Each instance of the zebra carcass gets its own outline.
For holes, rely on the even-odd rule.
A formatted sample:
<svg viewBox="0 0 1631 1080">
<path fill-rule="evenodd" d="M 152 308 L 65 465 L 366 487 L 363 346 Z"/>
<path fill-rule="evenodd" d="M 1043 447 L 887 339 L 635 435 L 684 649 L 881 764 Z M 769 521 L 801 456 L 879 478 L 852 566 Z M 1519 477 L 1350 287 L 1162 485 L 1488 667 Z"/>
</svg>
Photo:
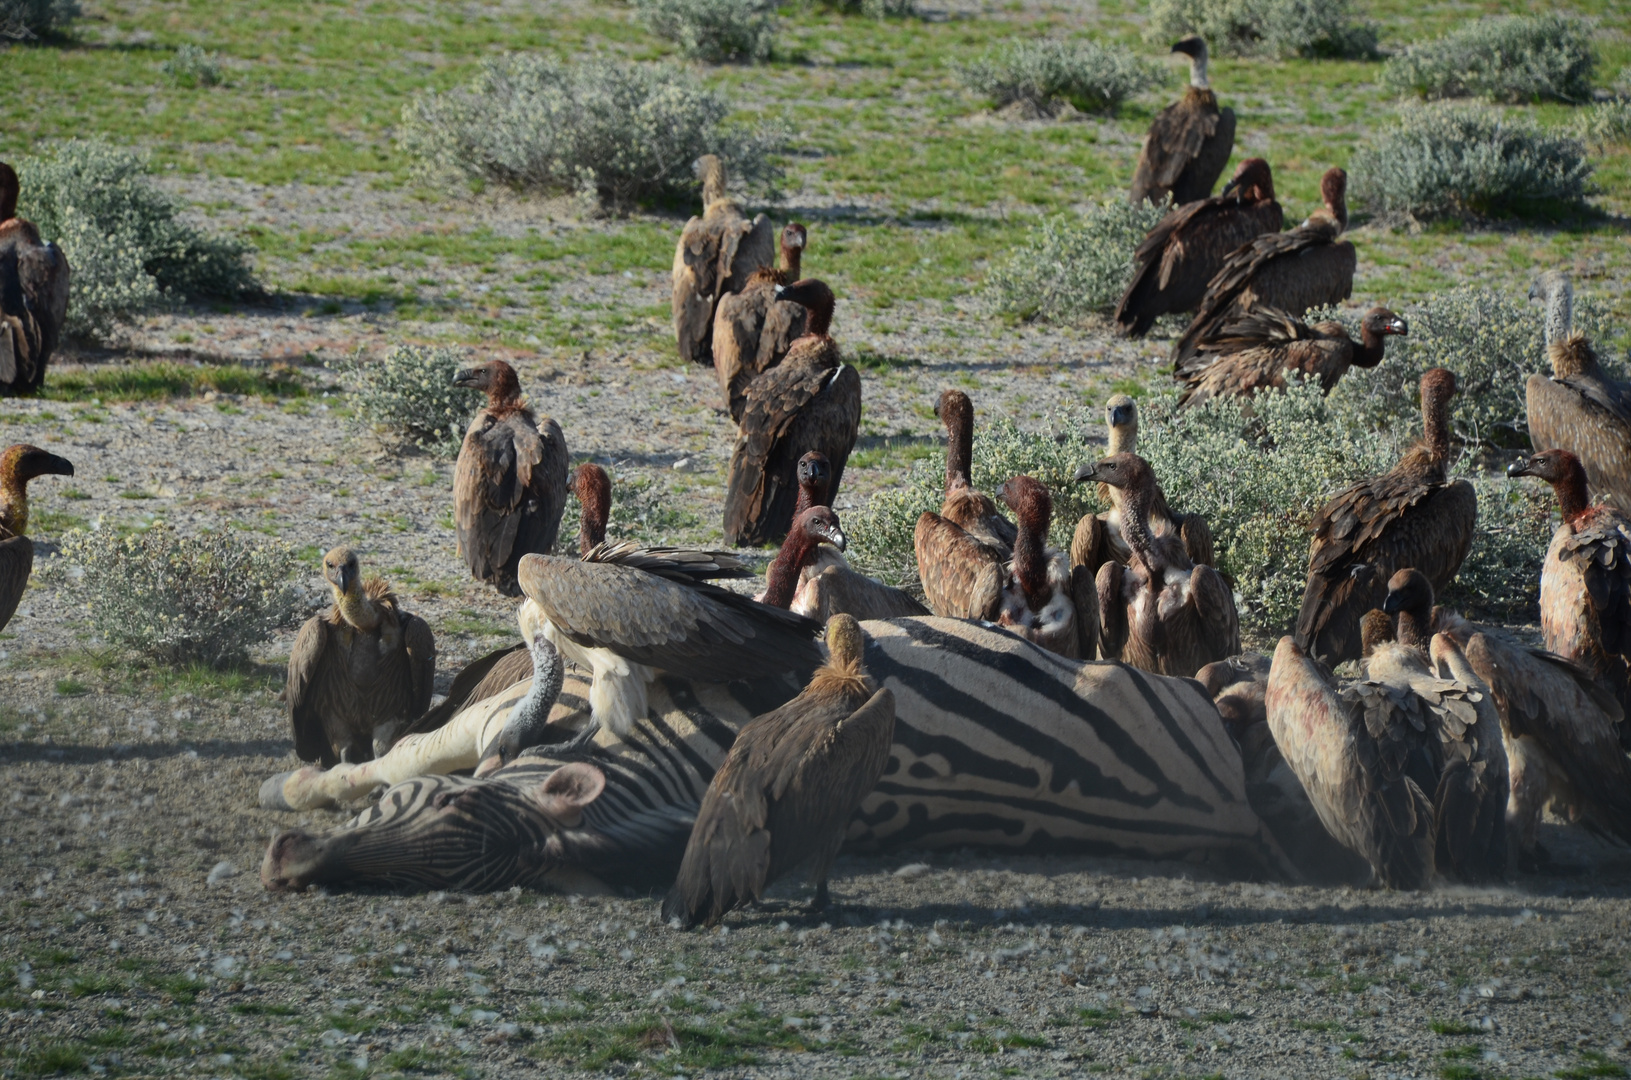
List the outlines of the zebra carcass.
<svg viewBox="0 0 1631 1080">
<path fill-rule="evenodd" d="M 1197 682 L 1143 673 L 1119 663 L 1066 660 L 1000 629 L 960 620 L 927 617 L 863 623 L 869 637 L 866 667 L 897 699 L 896 740 L 883 778 L 851 824 L 847 848 L 876 851 L 974 846 L 995 850 L 1208 859 L 1238 874 L 1296 876 L 1247 800 L 1240 755 Z M 672 882 L 704 790 L 743 723 L 795 696 L 793 679 L 714 686 L 660 673 L 650 688 L 648 713 L 623 739 L 603 730 L 587 750 L 570 761 L 537 753 L 481 779 L 426 774 L 392 786 L 376 804 L 328 833 L 284 832 L 268 848 L 261 876 L 269 889 L 298 888 L 311 884 L 486 890 L 516 885 L 656 888 Z M 588 686 L 570 676 L 557 706 L 556 722 L 588 719 Z M 570 784 L 550 779 L 569 765 Z M 295 796 L 322 790 L 306 783 Z"/>
</svg>

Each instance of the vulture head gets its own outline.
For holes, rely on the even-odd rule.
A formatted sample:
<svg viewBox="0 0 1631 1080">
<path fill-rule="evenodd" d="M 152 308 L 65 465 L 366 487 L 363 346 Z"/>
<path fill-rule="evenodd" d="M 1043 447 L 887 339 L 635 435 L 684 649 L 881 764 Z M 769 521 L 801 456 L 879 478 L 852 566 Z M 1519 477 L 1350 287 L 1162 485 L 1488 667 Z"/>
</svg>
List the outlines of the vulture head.
<svg viewBox="0 0 1631 1080">
<path fill-rule="evenodd" d="M 0 454 L 0 528 L 14 535 L 23 535 L 27 527 L 27 483 L 37 477 L 48 474 L 70 476 L 75 474 L 74 466 L 66 459 L 29 444 L 14 444 Z"/>
<path fill-rule="evenodd" d="M 1563 519 L 1571 523 L 1590 507 L 1587 477 L 1583 464 L 1572 452 L 1560 449 L 1553 449 L 1520 458 L 1508 467 L 1507 474 L 1511 477 L 1532 476 L 1546 481 L 1552 486 L 1558 498 Z"/>
<path fill-rule="evenodd" d="M 488 396 L 490 409 L 501 410 L 518 408 L 522 399 L 519 380 L 514 368 L 505 361 L 496 358 L 482 365 L 462 369 L 455 375 L 453 386 L 484 391 Z"/>
<path fill-rule="evenodd" d="M 1073 477 L 1078 482 L 1090 481 L 1107 484 L 1130 492 L 1146 489 L 1154 485 L 1153 472 L 1146 460 L 1131 452 L 1122 452 L 1110 456 L 1096 463 L 1079 467 Z"/>
<path fill-rule="evenodd" d="M 1171 48 L 1171 52 L 1189 56 L 1191 69 L 1191 85 L 1199 89 L 1209 89 L 1209 84 L 1207 76 L 1208 58 L 1208 49 L 1204 38 L 1199 35 L 1189 35 L 1174 43 Z"/>
<path fill-rule="evenodd" d="M 1395 573 L 1388 581 L 1388 591 L 1381 610 L 1384 614 L 1399 616 L 1397 637 L 1401 644 L 1425 649 L 1431 636 L 1434 590 L 1427 576 L 1414 568 L 1406 568 Z"/>
<path fill-rule="evenodd" d="M 360 568 L 358 556 L 350 547 L 340 546 L 330 550 L 323 558 L 323 577 L 329 584 L 337 600 L 355 594 L 360 585 Z"/>
<path fill-rule="evenodd" d="M 1014 477 L 998 486 L 997 495 L 1015 514 L 1017 520 L 1035 535 L 1045 538 L 1051 521 L 1051 495 L 1046 485 L 1032 477 L 1023 474 Z"/>
<path fill-rule="evenodd" d="M 586 554 L 605 540 L 611 499 L 611 482 L 604 468 L 595 463 L 584 463 L 571 472 L 568 479 L 568 491 L 580 502 L 580 554 Z"/>
<path fill-rule="evenodd" d="M 1264 158 L 1249 158 L 1240 162 L 1233 176 L 1222 190 L 1221 197 L 1234 193 L 1239 200 L 1259 202 L 1275 199 L 1271 166 Z"/>
<path fill-rule="evenodd" d="M 561 690 L 564 678 L 564 664 L 557 649 L 542 632 L 535 631 L 528 640 L 533 666 L 532 683 L 526 696 L 514 705 L 500 732 L 482 752 L 476 775 L 484 775 L 513 762 L 523 751 L 544 742 L 549 717 Z"/>
<path fill-rule="evenodd" d="M 1342 169 L 1334 166 L 1322 176 L 1320 188 L 1322 201 L 1327 213 L 1334 218 L 1341 228 L 1346 229 L 1348 222 L 1346 199 L 1347 173 Z"/>
<path fill-rule="evenodd" d="M 775 287 L 775 299 L 797 303 L 809 311 L 807 333 L 813 336 L 826 336 L 830 328 L 835 306 L 835 298 L 829 287 L 820 279 L 802 279 L 790 285 Z"/>
<path fill-rule="evenodd" d="M 766 605 L 789 609 L 797 592 L 800 572 L 815 561 L 819 545 L 823 542 L 831 543 L 841 552 L 847 548 L 847 539 L 840 528 L 837 515 L 830 507 L 818 505 L 805 509 L 796 516 L 786 538 L 766 572 L 766 588 L 760 598 Z"/>
<path fill-rule="evenodd" d="M 14 218 L 20 193 L 20 183 L 16 172 L 9 163 L 0 162 L 0 223 Z"/>
<path fill-rule="evenodd" d="M 1109 434 L 1108 442 L 1110 454 L 1131 453 L 1136 450 L 1138 426 L 1138 414 L 1135 400 L 1128 395 L 1119 393 L 1112 396 L 1106 404 L 1106 424 Z"/>
<path fill-rule="evenodd" d="M 802 251 L 807 245 L 808 234 L 806 226 L 801 223 L 790 222 L 783 228 L 780 239 L 780 251 L 783 269 L 789 271 L 796 279 L 801 262 Z"/>
<path fill-rule="evenodd" d="M 702 184 L 704 206 L 725 196 L 727 183 L 726 169 L 723 160 L 715 154 L 704 154 L 695 160 L 692 165 L 693 174 Z"/>
<path fill-rule="evenodd" d="M 1442 410 L 1455 395 L 1457 388 L 1456 378 L 1453 372 L 1444 368 L 1431 368 L 1423 374 L 1420 381 L 1420 395 L 1425 413 L 1430 405 Z"/>
<path fill-rule="evenodd" d="M 830 506 L 831 465 L 827 456 L 819 451 L 811 451 L 802 456 L 797 464 L 797 480 L 801 494 L 801 501 L 807 504 L 804 508 L 816 506 Z"/>
<path fill-rule="evenodd" d="M 829 506 L 813 506 L 802 513 L 794 523 L 789 536 L 789 542 L 799 536 L 811 551 L 821 542 L 831 543 L 841 551 L 847 550 L 847 539 L 840 527 L 837 515 Z"/>
<path fill-rule="evenodd" d="M 1366 348 L 1354 351 L 1352 362 L 1354 366 L 1362 368 L 1374 368 L 1384 359 L 1383 340 L 1386 336 L 1408 336 L 1408 325 L 1405 319 L 1385 307 L 1377 306 L 1367 311 L 1361 321 L 1361 339 Z"/>
</svg>

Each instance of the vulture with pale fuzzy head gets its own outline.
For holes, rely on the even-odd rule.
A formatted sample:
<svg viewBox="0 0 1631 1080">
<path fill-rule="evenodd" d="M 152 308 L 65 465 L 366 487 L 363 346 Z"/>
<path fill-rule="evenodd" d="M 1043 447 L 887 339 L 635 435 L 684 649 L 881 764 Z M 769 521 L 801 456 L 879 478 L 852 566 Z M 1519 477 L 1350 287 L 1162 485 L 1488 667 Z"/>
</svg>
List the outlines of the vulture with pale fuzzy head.
<svg viewBox="0 0 1631 1080">
<path fill-rule="evenodd" d="M 703 215 L 689 219 L 677 244 L 673 263 L 671 307 L 679 354 L 683 359 L 701 364 L 712 363 L 712 340 L 717 307 L 721 299 L 744 288 L 753 273 L 772 264 L 774 256 L 774 225 L 761 213 L 748 222 L 740 204 L 726 194 L 726 171 L 724 162 L 714 154 L 706 154 L 693 163 L 693 169 L 702 185 Z"/>
<path fill-rule="evenodd" d="M 26 534 L 29 512 L 27 484 L 42 475 L 74 476 L 73 463 L 29 444 L 16 444 L 0 453 L 0 630 L 4 629 L 18 606 L 32 572 L 34 545 Z"/>
<path fill-rule="evenodd" d="M 55 243 L 43 242 L 35 224 L 15 216 L 21 186 L 12 166 L 0 161 L 0 397 L 32 393 L 42 386 L 48 362 L 64 328 L 69 297 L 70 268 L 67 260 Z"/>
<path fill-rule="evenodd" d="M 753 273 L 741 291 L 722 297 L 716 311 L 711 348 L 721 391 L 732 420 L 739 422 L 746 399 L 746 387 L 756 376 L 782 362 L 792 344 L 807 331 L 807 309 L 798 303 L 775 297 L 776 286 L 789 286 L 800 279 L 801 256 L 809 238 L 805 225 L 790 222 L 781 232 L 781 268 L 761 268 Z"/>
<path fill-rule="evenodd" d="M 1232 109 L 1220 108 L 1208 79 L 1208 50 L 1204 39 L 1193 34 L 1174 43 L 1171 52 L 1189 56 L 1190 82 L 1181 98 L 1158 114 L 1150 126 L 1137 163 L 1131 190 L 1131 203 L 1147 201 L 1159 206 L 1170 195 L 1175 206 L 1209 197 L 1233 150 L 1236 121 Z"/>
<path fill-rule="evenodd" d="M 1216 336 L 1199 343 L 1194 365 L 1174 375 L 1187 384 L 1179 404 L 1197 403 L 1218 396 L 1248 397 L 1263 389 L 1284 389 L 1288 373 L 1301 379 L 1317 378 L 1323 392 L 1329 393 L 1350 367 L 1373 368 L 1383 361 L 1386 336 L 1408 334 L 1407 321 L 1384 307 L 1373 307 L 1362 317 L 1360 342 L 1353 341 L 1342 324 L 1332 320 L 1310 326 L 1287 312 L 1264 306 L 1223 327 Z"/>
</svg>

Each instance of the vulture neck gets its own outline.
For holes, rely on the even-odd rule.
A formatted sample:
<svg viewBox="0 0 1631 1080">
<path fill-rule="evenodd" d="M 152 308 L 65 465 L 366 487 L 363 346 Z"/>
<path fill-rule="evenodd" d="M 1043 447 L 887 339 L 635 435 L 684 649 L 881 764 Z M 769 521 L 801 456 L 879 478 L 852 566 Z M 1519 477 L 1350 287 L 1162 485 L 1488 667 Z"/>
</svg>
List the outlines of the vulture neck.
<svg viewBox="0 0 1631 1080">
<path fill-rule="evenodd" d="M 1211 90 L 1208 75 L 1208 56 L 1204 53 L 1190 58 L 1190 87 L 1198 90 L 1207 91 Z"/>
<path fill-rule="evenodd" d="M 530 648 L 533 664 L 533 679 L 527 695 L 514 705 L 501 733 L 505 742 L 518 748 L 525 748 L 538 743 L 563 685 L 564 671 L 558 654 L 546 641 L 542 647 L 535 645 Z"/>
<path fill-rule="evenodd" d="M 1355 350 L 1351 365 L 1363 368 L 1371 368 L 1380 364 L 1385 356 L 1385 336 L 1369 326 L 1362 326 L 1359 347 Z"/>
<path fill-rule="evenodd" d="M 1597 357 L 1588 339 L 1582 333 L 1571 333 L 1560 339 L 1548 341 L 1548 357 L 1556 379 L 1586 377 L 1604 379 Z"/>
<path fill-rule="evenodd" d="M 366 590 L 359 586 L 353 586 L 349 591 L 334 590 L 336 608 L 345 622 L 355 629 L 366 632 L 376 630 L 383 618 L 377 606 L 366 594 Z"/>
<path fill-rule="evenodd" d="M 1153 493 L 1149 485 L 1141 485 L 1122 489 L 1120 528 L 1125 541 L 1144 564 L 1152 578 L 1160 571 L 1160 565 L 1156 555 L 1154 540 L 1149 528 L 1150 505 L 1153 500 Z"/>
<path fill-rule="evenodd" d="M 1577 467 L 1567 475 L 1551 482 L 1558 499 L 1562 520 L 1572 525 L 1588 512 L 1590 508 L 1587 483 L 1583 467 Z"/>
<path fill-rule="evenodd" d="M 17 476 L 15 469 L 8 467 L 0 477 L 0 534 L 19 536 L 26 534 L 28 520 L 28 504 L 27 481 Z"/>
<path fill-rule="evenodd" d="M 834 311 L 834 300 L 826 298 L 814 299 L 807 309 L 809 313 L 806 328 L 806 335 L 821 338 L 828 338 Z"/>
<path fill-rule="evenodd" d="M 1429 397 L 1422 402 L 1423 430 L 1423 444 L 1428 454 L 1434 462 L 1442 466 L 1448 463 L 1450 452 L 1450 443 L 1447 401 Z"/>
<path fill-rule="evenodd" d="M 580 499 L 581 509 L 579 540 L 580 556 L 584 556 L 605 541 L 609 516 L 609 509 L 599 491 L 590 490 Z"/>
<path fill-rule="evenodd" d="M 1123 425 L 1110 427 L 1106 456 L 1113 456 L 1124 453 L 1136 453 L 1137 437 L 1137 425 L 1135 421 Z"/>
<path fill-rule="evenodd" d="M 949 426 L 945 478 L 945 485 L 948 492 L 958 485 L 971 485 L 972 429 L 971 417 L 957 416 Z"/>
<path fill-rule="evenodd" d="M 1433 631 L 1431 603 L 1399 610 L 1396 637 L 1399 644 L 1426 652 L 1429 647 Z"/>
<path fill-rule="evenodd" d="M 802 247 L 794 247 L 783 241 L 781 245 L 782 273 L 782 278 L 785 283 L 790 284 L 801 279 L 801 265 Z"/>
<path fill-rule="evenodd" d="M 1544 325 L 1545 341 L 1548 347 L 1563 343 L 1570 338 L 1572 331 L 1572 285 L 1565 281 L 1554 286 L 1548 295 Z"/>
<path fill-rule="evenodd" d="M 817 481 L 808 481 L 800 484 L 800 488 L 793 516 L 795 522 L 807 510 L 816 506 L 831 506 L 830 497 L 827 484 Z"/>
<path fill-rule="evenodd" d="M 726 176 L 723 164 L 717 161 L 713 161 L 705 168 L 702 178 L 703 202 L 705 209 L 726 196 Z"/>
<path fill-rule="evenodd" d="M 1026 512 L 1018 515 L 1017 530 L 1012 563 L 1014 577 L 1025 597 L 1027 606 L 1032 612 L 1041 612 L 1051 598 L 1045 544 L 1049 515 L 1043 514 L 1039 523 L 1034 512 L 1028 507 Z"/>
<path fill-rule="evenodd" d="M 763 600 L 764 604 L 789 610 L 796 591 L 801 570 L 812 562 L 819 541 L 796 527 L 784 541 L 776 557 L 769 566 L 766 576 L 766 589 Z"/>
</svg>

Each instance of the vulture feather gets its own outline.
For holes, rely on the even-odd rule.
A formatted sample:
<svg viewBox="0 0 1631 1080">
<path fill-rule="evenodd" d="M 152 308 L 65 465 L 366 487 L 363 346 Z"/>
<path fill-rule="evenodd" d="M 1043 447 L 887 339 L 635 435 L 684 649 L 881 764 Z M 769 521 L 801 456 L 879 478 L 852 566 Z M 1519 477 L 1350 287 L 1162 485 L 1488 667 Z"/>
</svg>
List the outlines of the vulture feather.
<svg viewBox="0 0 1631 1080">
<path fill-rule="evenodd" d="M 1004 482 L 997 495 L 1014 512 L 1018 527 L 1009 576 L 996 622 L 1048 650 L 1073 659 L 1092 659 L 1096 656 L 1098 604 L 1095 581 L 1083 568 L 1073 574 L 1066 553 L 1046 546 L 1052 509 L 1050 493 L 1044 484 L 1024 474 Z"/>
<path fill-rule="evenodd" d="M 47 366 L 64 328 L 69 298 L 70 266 L 56 243 L 43 242 L 35 224 L 15 216 L 20 190 L 17 174 L 9 164 L 0 161 L 0 396 L 34 393 L 43 383 Z"/>
<path fill-rule="evenodd" d="M 0 454 L 0 630 L 4 629 L 15 612 L 31 575 L 34 551 L 33 543 L 26 534 L 28 525 L 28 482 L 42 475 L 74 476 L 74 468 L 71 462 L 29 444 L 15 444 Z"/>
<path fill-rule="evenodd" d="M 703 215 L 689 219 L 677 244 L 673 263 L 671 308 L 679 355 L 686 360 L 706 365 L 712 361 L 712 340 L 717 306 L 722 298 L 743 289 L 754 272 L 772 265 L 774 254 L 774 227 L 762 213 L 748 221 L 739 203 L 726 195 L 727 178 L 724 161 L 708 153 L 693 162 L 693 170 L 702 184 Z"/>
<path fill-rule="evenodd" d="M 1181 99 L 1159 112 L 1149 128 L 1135 170 L 1130 200 L 1134 205 L 1146 200 L 1158 206 L 1170 197 L 1175 206 L 1207 198 L 1232 154 L 1236 122 L 1234 110 L 1220 107 L 1208 79 L 1208 50 L 1203 38 L 1192 35 L 1174 43 L 1171 51 L 1189 56 L 1190 82 Z"/>
<path fill-rule="evenodd" d="M 1361 323 L 1361 340 L 1355 343 L 1340 322 L 1330 321 L 1310 326 L 1286 312 L 1266 306 L 1246 314 L 1197 346 L 1196 365 L 1174 375 L 1186 383 L 1179 405 L 1202 402 L 1214 396 L 1249 397 L 1263 389 L 1284 389 L 1288 375 L 1303 379 L 1315 379 L 1327 395 L 1350 367 L 1373 368 L 1384 359 L 1385 336 L 1408 334 L 1407 321 L 1382 306 L 1369 309 Z"/>
<path fill-rule="evenodd" d="M 754 271 L 741 291 L 722 296 L 716 310 L 711 349 L 721 392 L 733 422 L 741 421 L 748 384 L 760 374 L 782 362 L 793 343 L 807 331 L 807 309 L 800 304 L 776 297 L 776 287 L 791 285 L 800 279 L 801 254 L 808 241 L 806 226 L 792 222 L 783 229 L 780 242 L 782 266 L 778 269 L 766 267 Z"/>
</svg>

